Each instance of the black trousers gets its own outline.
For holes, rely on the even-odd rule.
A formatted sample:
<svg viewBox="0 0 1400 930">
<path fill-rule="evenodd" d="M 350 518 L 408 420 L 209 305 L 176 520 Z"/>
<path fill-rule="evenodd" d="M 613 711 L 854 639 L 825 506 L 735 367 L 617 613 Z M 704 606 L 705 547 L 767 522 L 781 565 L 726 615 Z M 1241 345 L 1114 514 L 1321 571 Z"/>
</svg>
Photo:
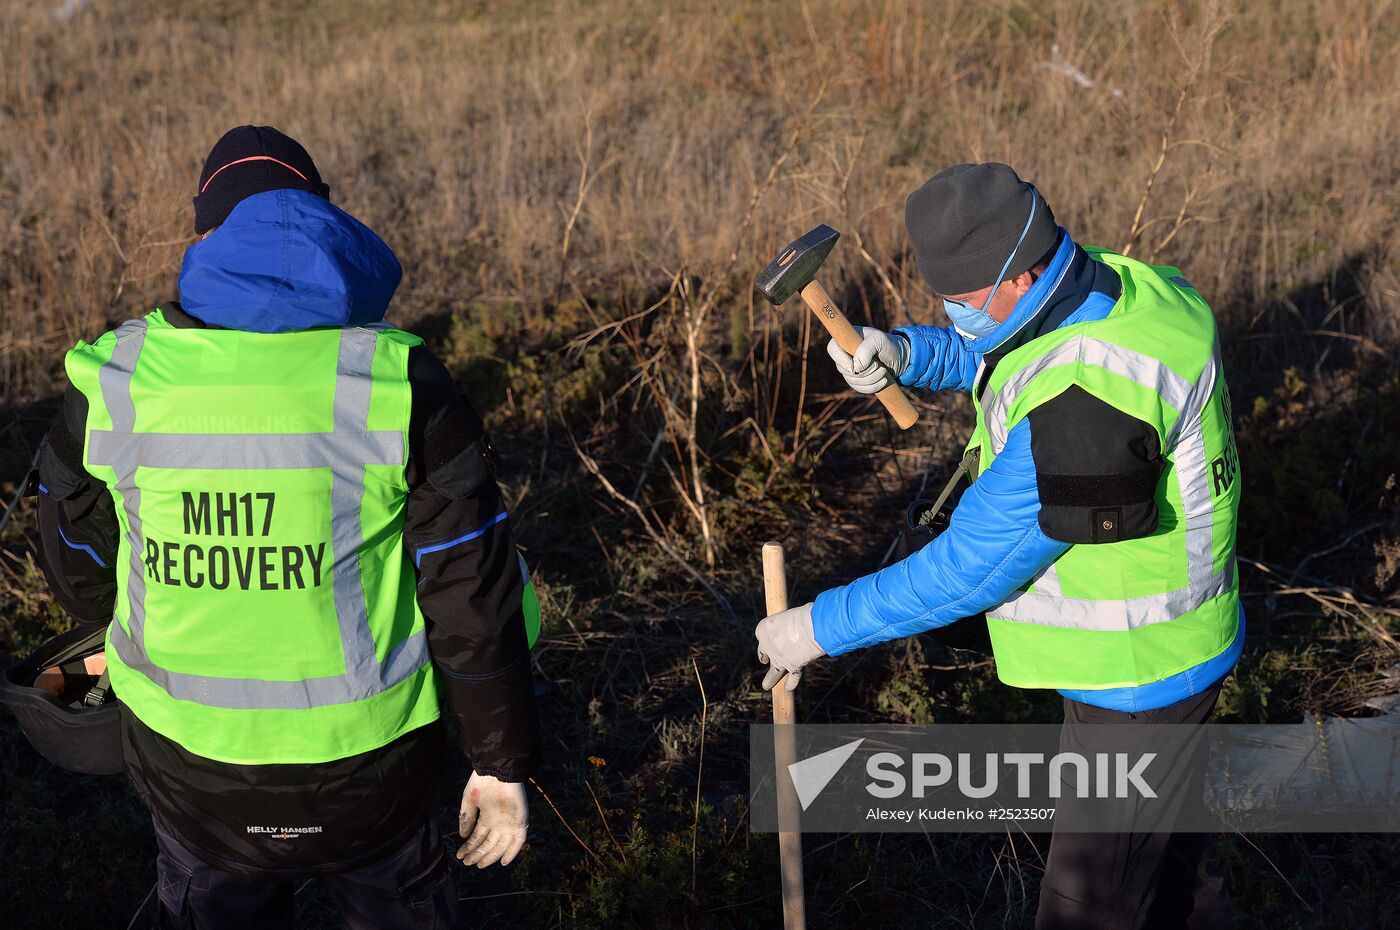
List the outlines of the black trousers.
<svg viewBox="0 0 1400 930">
<path fill-rule="evenodd" d="M 351 870 L 320 876 L 340 912 L 347 930 L 413 930 L 455 928 L 458 924 L 458 899 L 449 866 L 452 860 L 444 850 L 437 825 L 430 820 L 403 845 L 378 860 Z M 230 872 L 208 865 L 157 823 L 157 874 L 162 928 L 173 930 L 290 930 L 294 927 L 293 895 L 297 881 L 271 872 L 260 875 Z"/>
<path fill-rule="evenodd" d="M 1161 797 L 1178 797 L 1181 804 L 1157 809 L 1160 818 L 1152 823 L 1129 823 L 1128 829 L 1141 828 L 1143 832 L 1090 833 L 1084 832 L 1055 832 L 1041 888 L 1035 928 L 1039 930 L 1211 930 L 1233 926 L 1230 903 L 1221 876 L 1207 869 L 1208 834 L 1169 832 L 1186 805 L 1201 805 L 1206 760 L 1204 737 L 1173 760 L 1168 780 L 1153 786 Z M 1221 690 L 1219 684 L 1202 693 L 1162 709 L 1127 713 L 1099 708 L 1066 699 L 1060 751 L 1091 752 L 1097 748 L 1085 725 L 1122 724 L 1195 724 L 1208 722 Z M 1074 806 L 1063 797 L 1057 806 L 1056 821 L 1062 823 L 1061 808 Z"/>
</svg>

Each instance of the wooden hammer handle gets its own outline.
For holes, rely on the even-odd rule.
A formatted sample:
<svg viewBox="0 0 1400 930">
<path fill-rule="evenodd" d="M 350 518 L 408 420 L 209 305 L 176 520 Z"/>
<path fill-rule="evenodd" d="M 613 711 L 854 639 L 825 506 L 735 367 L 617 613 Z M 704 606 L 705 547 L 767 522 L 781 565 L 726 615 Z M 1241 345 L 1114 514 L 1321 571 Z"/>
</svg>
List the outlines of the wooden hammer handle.
<svg viewBox="0 0 1400 930">
<path fill-rule="evenodd" d="M 788 767 L 797 760 L 793 726 L 795 719 L 794 695 L 780 682 L 771 690 L 774 717 L 775 767 L 778 807 L 780 866 L 785 930 L 803 930 L 805 923 L 804 881 L 802 867 L 801 835 L 799 829 L 800 806 Z M 771 616 L 788 608 L 784 550 L 780 542 L 767 542 L 762 546 L 763 572 L 767 615 Z"/>
<path fill-rule="evenodd" d="M 861 342 L 861 338 L 821 284 L 814 279 L 801 290 L 802 299 L 822 323 L 841 349 L 850 355 L 854 355 Z M 884 405 L 901 429 L 909 429 L 918 419 L 918 414 L 898 384 L 893 384 L 880 391 L 875 395 Z"/>
</svg>

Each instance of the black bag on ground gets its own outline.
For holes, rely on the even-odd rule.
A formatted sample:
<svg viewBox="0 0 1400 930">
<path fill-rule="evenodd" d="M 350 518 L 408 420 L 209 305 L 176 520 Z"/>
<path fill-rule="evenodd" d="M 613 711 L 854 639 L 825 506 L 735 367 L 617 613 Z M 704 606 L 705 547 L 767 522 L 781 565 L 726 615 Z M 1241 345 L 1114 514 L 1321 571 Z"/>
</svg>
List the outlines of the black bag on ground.
<svg viewBox="0 0 1400 930">
<path fill-rule="evenodd" d="M 0 685 L 0 701 L 14 713 L 26 738 L 41 755 L 61 768 L 78 773 L 95 775 L 118 774 L 125 770 L 120 732 L 120 704 L 111 692 L 106 672 L 91 674 L 83 660 L 102 651 L 105 639 L 106 623 L 95 627 L 85 624 L 47 640 L 30 655 L 6 671 Z M 60 692 L 56 695 L 35 685 L 45 669 L 58 669 L 62 676 Z"/>
</svg>

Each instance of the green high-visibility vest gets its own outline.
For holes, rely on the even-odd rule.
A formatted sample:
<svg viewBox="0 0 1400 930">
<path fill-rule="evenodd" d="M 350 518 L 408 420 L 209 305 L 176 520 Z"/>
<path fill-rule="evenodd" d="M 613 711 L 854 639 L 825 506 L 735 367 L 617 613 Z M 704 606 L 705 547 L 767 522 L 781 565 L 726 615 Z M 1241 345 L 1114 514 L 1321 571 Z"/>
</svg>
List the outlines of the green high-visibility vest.
<svg viewBox="0 0 1400 930">
<path fill-rule="evenodd" d="M 376 748 L 439 717 L 438 688 L 415 595 L 416 577 L 402 540 L 411 395 L 407 376 L 408 354 L 419 338 L 383 325 L 273 334 L 171 327 L 158 310 L 67 353 L 69 380 L 88 400 L 84 466 L 112 491 L 120 524 L 116 605 L 106 650 L 113 689 L 143 723 L 202 757 L 238 764 L 305 763 L 343 758 Z"/>
<path fill-rule="evenodd" d="M 1108 404 L 1151 425 L 1158 432 L 1165 468 L 1155 489 L 1159 528 L 1148 537 L 1108 543 L 1075 545 L 1026 586 L 986 614 L 1000 680 L 1019 687 L 1087 689 L 1140 685 L 1181 672 L 1223 652 L 1232 644 L 1238 624 L 1239 600 L 1235 563 L 1236 529 L 1241 483 L 1214 317 L 1206 302 L 1175 268 L 1155 267 L 1105 250 L 1089 249 L 1091 257 L 1112 267 L 1122 278 L 1122 294 L 1106 318 L 1058 328 L 1004 355 L 974 399 L 978 422 L 968 448 L 979 452 L 977 470 L 985 470 L 1004 446 L 1011 429 L 1037 407 L 1076 385 Z"/>
</svg>

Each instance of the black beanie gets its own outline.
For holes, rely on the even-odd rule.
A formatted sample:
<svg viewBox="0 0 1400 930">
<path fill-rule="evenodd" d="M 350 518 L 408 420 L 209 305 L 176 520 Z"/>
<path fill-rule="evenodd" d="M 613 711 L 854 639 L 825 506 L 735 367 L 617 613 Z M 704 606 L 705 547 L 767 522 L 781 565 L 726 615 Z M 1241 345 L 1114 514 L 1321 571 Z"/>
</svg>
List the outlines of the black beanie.
<svg viewBox="0 0 1400 930">
<path fill-rule="evenodd" d="M 937 294 L 966 294 L 1000 283 L 996 278 L 1025 228 L 1026 233 L 1002 280 L 1010 279 L 1030 269 L 1055 246 L 1059 235 L 1052 210 L 1031 184 L 1021 179 L 1011 167 L 1002 163 L 959 164 L 941 171 L 907 198 L 905 220 L 921 275 Z M 1026 229 L 1033 203 L 1035 213 Z"/>
<path fill-rule="evenodd" d="M 222 223 L 237 204 L 247 197 L 270 190 L 291 189 L 307 191 L 328 199 L 329 187 L 323 182 L 311 157 L 298 142 L 270 126 L 243 125 L 229 130 L 216 143 L 206 159 L 200 177 L 198 194 L 194 199 L 196 232 L 201 235 Z"/>
</svg>

